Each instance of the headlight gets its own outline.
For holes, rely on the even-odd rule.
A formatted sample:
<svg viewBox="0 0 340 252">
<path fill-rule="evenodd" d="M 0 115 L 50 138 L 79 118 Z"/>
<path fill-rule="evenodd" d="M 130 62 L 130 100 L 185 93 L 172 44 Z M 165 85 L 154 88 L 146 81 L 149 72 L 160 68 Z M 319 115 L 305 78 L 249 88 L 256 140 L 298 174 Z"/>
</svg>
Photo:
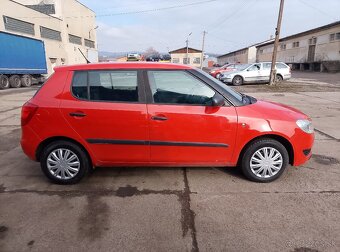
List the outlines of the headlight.
<svg viewBox="0 0 340 252">
<path fill-rule="evenodd" d="M 297 120 L 296 123 L 299 128 L 305 132 L 310 134 L 314 132 L 314 128 L 311 121 L 309 120 Z"/>
</svg>

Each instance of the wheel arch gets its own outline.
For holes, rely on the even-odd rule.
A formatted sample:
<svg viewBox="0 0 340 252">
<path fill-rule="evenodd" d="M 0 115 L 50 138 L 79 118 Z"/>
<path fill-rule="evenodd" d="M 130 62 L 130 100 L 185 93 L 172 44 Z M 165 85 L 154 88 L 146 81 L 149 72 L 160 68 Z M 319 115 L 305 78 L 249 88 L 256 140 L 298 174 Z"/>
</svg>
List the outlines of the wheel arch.
<svg viewBox="0 0 340 252">
<path fill-rule="evenodd" d="M 73 139 L 68 137 L 59 136 L 55 136 L 46 139 L 40 143 L 36 150 L 36 154 L 35 152 L 37 162 L 38 161 L 40 161 L 40 157 L 43 150 L 46 146 L 53 142 L 62 140 L 64 141 L 68 141 L 72 143 L 77 145 L 84 151 L 88 158 L 90 163 L 90 167 L 94 166 L 93 165 L 93 162 L 91 156 L 86 148 L 79 142 Z"/>
<path fill-rule="evenodd" d="M 284 137 L 279 135 L 273 134 L 266 134 L 254 138 L 247 142 L 248 143 L 244 145 L 239 155 L 237 164 L 239 165 L 244 153 L 249 146 L 254 142 L 261 139 L 272 139 L 277 141 L 281 143 L 286 149 L 288 153 L 289 157 L 289 164 L 293 165 L 294 161 L 294 150 L 292 144 Z"/>
</svg>

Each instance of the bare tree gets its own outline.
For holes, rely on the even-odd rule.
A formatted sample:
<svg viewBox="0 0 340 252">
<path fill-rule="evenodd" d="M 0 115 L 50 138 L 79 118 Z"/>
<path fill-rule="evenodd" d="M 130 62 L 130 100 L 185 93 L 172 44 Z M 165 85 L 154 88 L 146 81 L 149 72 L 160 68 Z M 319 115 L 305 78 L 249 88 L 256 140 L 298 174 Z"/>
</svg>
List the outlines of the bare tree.
<svg viewBox="0 0 340 252">
<path fill-rule="evenodd" d="M 158 56 L 160 55 L 160 53 L 152 47 L 148 47 L 150 48 L 147 48 L 143 54 L 145 58 L 146 58 L 153 55 Z"/>
</svg>

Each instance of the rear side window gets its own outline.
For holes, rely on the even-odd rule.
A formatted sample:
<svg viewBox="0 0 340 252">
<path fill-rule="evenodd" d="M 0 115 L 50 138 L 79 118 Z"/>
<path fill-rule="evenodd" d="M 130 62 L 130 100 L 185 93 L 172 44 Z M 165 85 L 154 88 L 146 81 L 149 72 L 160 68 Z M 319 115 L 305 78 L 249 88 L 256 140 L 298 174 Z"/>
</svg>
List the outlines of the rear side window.
<svg viewBox="0 0 340 252">
<path fill-rule="evenodd" d="M 138 90 L 137 71 L 84 71 L 82 72 L 75 72 L 72 84 L 72 91 L 74 95 L 78 98 L 92 100 L 97 101 L 138 102 Z"/>
<path fill-rule="evenodd" d="M 184 71 L 148 71 L 148 76 L 152 93 L 154 103 L 177 104 L 207 105 L 212 105 L 212 98 L 215 93 L 212 89 L 205 84 L 188 73 Z"/>
<path fill-rule="evenodd" d="M 287 69 L 288 67 L 288 66 L 282 63 L 277 63 L 276 66 L 277 69 Z"/>
</svg>

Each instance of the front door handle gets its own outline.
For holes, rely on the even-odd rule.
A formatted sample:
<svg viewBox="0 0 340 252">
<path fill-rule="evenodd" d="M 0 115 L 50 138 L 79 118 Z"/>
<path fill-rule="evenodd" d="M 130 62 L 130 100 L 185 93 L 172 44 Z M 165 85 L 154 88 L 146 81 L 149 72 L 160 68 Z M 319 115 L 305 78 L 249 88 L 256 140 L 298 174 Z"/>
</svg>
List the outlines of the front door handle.
<svg viewBox="0 0 340 252">
<path fill-rule="evenodd" d="M 84 117 L 87 115 L 85 113 L 81 112 L 73 112 L 69 113 L 70 116 L 75 117 Z"/>
<path fill-rule="evenodd" d="M 164 121 L 168 119 L 167 117 L 163 116 L 152 116 L 151 119 L 153 120 Z"/>
</svg>

